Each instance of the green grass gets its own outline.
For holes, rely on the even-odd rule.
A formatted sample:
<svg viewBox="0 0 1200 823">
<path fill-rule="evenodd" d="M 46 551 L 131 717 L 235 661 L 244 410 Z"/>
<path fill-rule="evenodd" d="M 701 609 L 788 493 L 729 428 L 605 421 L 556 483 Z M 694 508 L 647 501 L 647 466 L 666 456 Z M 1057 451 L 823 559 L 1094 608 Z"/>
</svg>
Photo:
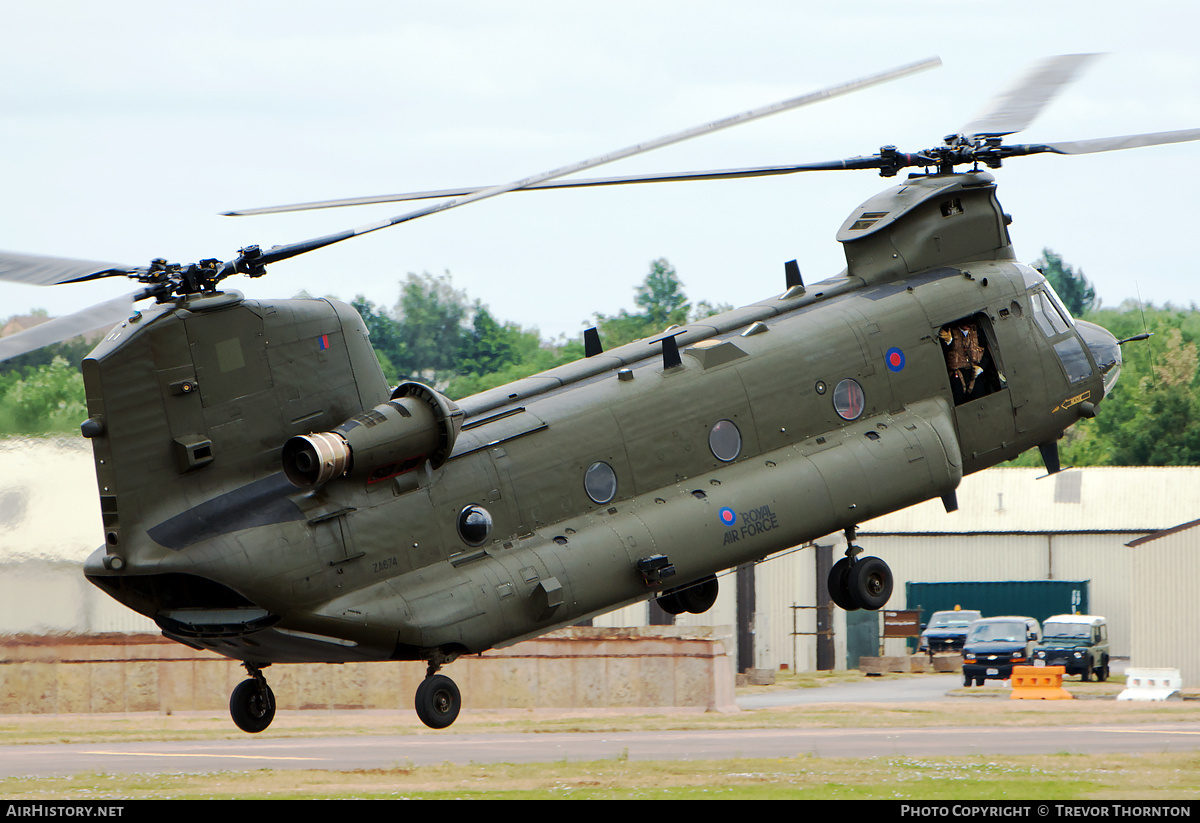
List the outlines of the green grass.
<svg viewBox="0 0 1200 823">
<path fill-rule="evenodd" d="M 626 757 L 582 763 L 409 766 L 400 761 L 391 769 L 342 772 L 273 770 L 172 775 L 85 774 L 66 778 L 17 778 L 0 780 L 0 796 L 11 799 L 327 798 L 502 799 L 816 799 L 961 800 L 1200 799 L 1200 752 L 1096 755 L 826 758 L 809 755 L 777 759 L 742 758 L 722 761 L 631 761 Z M 858 728 L 868 714 L 872 728 L 1028 727 L 1136 724 L 1189 721 L 1200 723 L 1200 700 L 1132 704 L 1111 699 L 1122 685 L 1066 682 L 1079 699 L 1068 701 L 1009 700 L 1007 689 L 958 689 L 976 699 L 941 700 L 927 703 L 822 704 L 721 714 L 692 711 L 465 711 L 452 728 L 434 733 L 421 725 L 412 712 L 350 712 L 282 711 L 261 738 L 484 733 L 525 733 L 762 728 Z M 222 710 L 168 715 L 0 715 L 0 745 L 165 740 L 243 739 Z M 804 674 L 778 678 L 775 686 L 742 688 L 740 694 L 860 680 L 861 673 Z"/>
<path fill-rule="evenodd" d="M 317 798 L 412 799 L 808 799 L 967 800 L 1200 799 L 1195 777 L 1200 767 L 1200 755 L 1175 753 L 1134 755 L 978 756 L 955 758 L 906 758 L 890 756 L 859 759 L 834 759 L 809 756 L 775 759 L 670 762 L 615 760 L 541 764 L 447 765 L 344 772 L 267 770 L 159 776 L 90 774 L 67 778 L 29 778 L 0 780 L 0 795 L 12 800 L 129 799 L 313 799 Z"/>
</svg>

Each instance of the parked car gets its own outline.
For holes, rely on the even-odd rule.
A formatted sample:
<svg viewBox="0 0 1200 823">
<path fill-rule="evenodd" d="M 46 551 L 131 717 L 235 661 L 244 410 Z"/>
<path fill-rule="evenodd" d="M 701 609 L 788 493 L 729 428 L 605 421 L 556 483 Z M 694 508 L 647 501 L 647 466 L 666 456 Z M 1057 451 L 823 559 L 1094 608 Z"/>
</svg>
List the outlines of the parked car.
<svg viewBox="0 0 1200 823">
<path fill-rule="evenodd" d="M 980 619 L 970 624 L 963 649 L 963 666 L 964 686 L 978 685 L 982 686 L 987 679 L 1009 680 L 1014 665 L 1028 665 L 1032 654 L 1041 637 L 1040 626 L 1035 618 L 1020 616 L 1004 616 Z"/>
<path fill-rule="evenodd" d="M 963 647 L 967 632 L 970 623 L 983 617 L 979 611 L 956 609 L 952 610 L 934 612 L 926 625 L 922 626 L 923 630 L 919 637 L 918 651 L 931 654 L 946 651 L 960 651 Z"/>
<path fill-rule="evenodd" d="M 1105 617 L 1090 615 L 1057 615 L 1046 619 L 1043 628 L 1043 640 L 1035 650 L 1032 666 L 1064 666 L 1067 675 L 1080 675 L 1083 681 L 1090 681 L 1093 675 L 1102 683 L 1109 677 L 1109 641 Z"/>
</svg>

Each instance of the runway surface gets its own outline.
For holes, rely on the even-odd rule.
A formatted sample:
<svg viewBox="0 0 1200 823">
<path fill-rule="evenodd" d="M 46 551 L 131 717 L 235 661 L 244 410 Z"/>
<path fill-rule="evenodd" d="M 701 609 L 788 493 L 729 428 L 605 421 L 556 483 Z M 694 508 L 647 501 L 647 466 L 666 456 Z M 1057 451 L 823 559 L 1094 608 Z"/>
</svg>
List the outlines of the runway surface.
<svg viewBox="0 0 1200 823">
<path fill-rule="evenodd" d="M 578 761 L 623 758 L 634 760 L 692 760 L 749 757 L 790 757 L 805 754 L 827 757 L 901 756 L 909 757 L 984 754 L 1023 754 L 1200 751 L 1200 723 L 1165 723 L 1133 726 L 1083 726 L 1034 729 L 1020 727 L 893 729 L 757 729 L 650 732 L 444 734 L 273 739 L 259 738 L 208 741 L 38 745 L 0 747 L 0 776 L 47 776 L 83 773 L 184 773 L 270 769 L 384 769 L 398 766 L 463 763 Z"/>
<path fill-rule="evenodd" d="M 85 772 L 158 774 L 275 769 L 357 770 L 446 763 L 543 762 L 626 758 L 632 760 L 686 760 L 809 755 L 831 757 L 983 755 L 994 754 L 1111 753 L 1200 751 L 1200 722 L 1166 722 L 1034 727 L 871 728 L 870 710 L 865 707 L 860 728 L 752 728 L 725 730 L 542 733 L 536 732 L 456 733 L 453 729 L 435 733 L 288 738 L 265 735 L 206 741 L 104 743 L 0 746 L 0 776 L 59 776 Z M 970 699 L 947 699 L 946 692 L 962 685 L 957 675 L 870 682 L 740 697 L 738 706 L 748 709 L 807 703 L 873 702 L 905 705 L 914 701 L 970 705 Z M 1004 689 L 998 682 L 983 688 Z"/>
</svg>

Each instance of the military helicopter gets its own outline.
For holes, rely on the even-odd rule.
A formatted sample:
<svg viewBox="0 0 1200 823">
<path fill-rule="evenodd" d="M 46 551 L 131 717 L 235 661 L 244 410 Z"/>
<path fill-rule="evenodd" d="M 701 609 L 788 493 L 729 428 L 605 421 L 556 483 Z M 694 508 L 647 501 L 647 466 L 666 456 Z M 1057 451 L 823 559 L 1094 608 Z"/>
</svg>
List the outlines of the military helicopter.
<svg viewBox="0 0 1200 823">
<path fill-rule="evenodd" d="M 460 713 L 461 692 L 439 669 L 461 656 L 521 641 L 630 603 L 653 599 L 669 613 L 704 613 L 717 599 L 718 572 L 842 530 L 849 546 L 828 577 L 829 596 L 844 609 L 880 609 L 890 598 L 893 576 L 883 559 L 863 556 L 853 537 L 860 522 L 936 497 L 952 512 L 960 478 L 1038 446 L 1050 472 L 1059 471 L 1056 441 L 1078 418 L 1092 416 L 1121 371 L 1120 344 L 1105 329 L 1071 318 L 1041 273 L 1017 262 L 990 172 L 1010 157 L 1046 152 L 1069 154 L 1200 139 L 1200 130 L 1054 144 L 1005 145 L 1091 57 L 1072 54 L 1044 61 L 979 118 L 932 149 L 910 155 L 886 146 L 876 154 L 827 163 L 587 180 L 558 180 L 586 168 L 930 68 L 935 58 L 500 186 L 305 204 L 269 211 L 434 197 L 451 199 L 367 226 L 285 246 L 243 248 L 234 260 L 137 267 L 13 254 L 0 255 L 0 277 L 45 285 L 124 275 L 143 283 L 134 312 L 120 299 L 96 311 L 124 316 L 82 364 L 89 414 L 80 429 L 94 447 L 104 542 L 85 562 L 86 577 L 114 598 L 154 620 L 167 638 L 242 661 L 249 675 L 230 695 L 231 717 L 247 733 L 267 729 L 277 707 L 262 670 L 275 663 L 410 660 L 428 665 L 414 705 L 427 726 L 447 728 Z M 594 329 L 585 333 L 585 359 L 455 402 L 421 382 L 387 385 L 357 312 L 335 300 L 250 300 L 221 284 L 230 275 L 262 276 L 267 265 L 357 236 L 509 191 L 766 175 L 833 169 L 873 169 L 888 178 L 909 167 L 921 170 L 857 207 L 839 228 L 848 268 L 830 279 L 805 286 L 795 260 L 784 264 L 784 291 L 767 299 L 605 352 Z M 95 323 L 95 313 L 22 343 L 20 335 L 4 340 L 1 357 Z"/>
</svg>

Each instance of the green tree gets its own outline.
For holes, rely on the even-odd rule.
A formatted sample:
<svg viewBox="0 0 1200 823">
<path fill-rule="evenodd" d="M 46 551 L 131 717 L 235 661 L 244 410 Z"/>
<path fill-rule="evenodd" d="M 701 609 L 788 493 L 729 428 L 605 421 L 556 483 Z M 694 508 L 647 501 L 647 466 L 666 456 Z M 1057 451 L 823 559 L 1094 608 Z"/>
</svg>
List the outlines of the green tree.
<svg viewBox="0 0 1200 823">
<path fill-rule="evenodd" d="M 1200 465 L 1200 395 L 1197 391 L 1197 347 L 1195 342 L 1186 342 L 1180 328 L 1171 328 L 1163 337 L 1148 374 L 1121 392 L 1114 390 L 1111 408 L 1100 407 L 1105 416 L 1097 418 L 1097 433 L 1108 441 L 1105 457 L 1111 465 Z"/>
<path fill-rule="evenodd" d="M 487 308 L 476 301 L 471 328 L 461 336 L 462 347 L 456 367 L 458 374 L 486 374 L 496 372 L 522 360 L 522 338 L 526 333 L 512 323 L 502 324 L 495 320 Z M 537 334 L 532 336 L 536 344 Z"/>
<path fill-rule="evenodd" d="M 613 348 L 657 333 L 672 325 L 681 325 L 687 323 L 690 306 L 674 267 L 664 258 L 651 261 L 651 270 L 635 293 L 635 303 L 644 310 L 636 314 L 632 314 L 623 309 L 615 316 L 595 315 L 597 325 L 606 348 Z"/>
<path fill-rule="evenodd" d="M 471 373 L 454 377 L 448 381 L 445 392 L 448 397 L 455 400 L 495 388 L 520 379 L 581 359 L 584 355 L 582 341 L 571 341 L 549 345 L 539 344 L 523 352 L 520 359 L 495 372 L 487 373 Z M 526 344 L 530 338 L 536 340 L 536 333 L 524 332 Z"/>
<path fill-rule="evenodd" d="M 351 304 L 363 319 L 378 360 L 388 381 L 393 383 L 398 382 L 398 378 L 395 361 L 399 359 L 404 348 L 399 336 L 397 322 L 382 308 L 378 308 L 363 296 L 358 294 Z"/>
<path fill-rule="evenodd" d="M 1077 272 L 1070 266 L 1065 264 L 1061 256 L 1047 248 L 1042 251 L 1042 256 L 1032 266 L 1042 272 L 1074 318 L 1081 317 L 1095 306 L 1095 290 L 1084 276 L 1082 270 Z"/>
<path fill-rule="evenodd" d="M 0 432 L 20 434 L 38 434 L 76 431 L 79 425 L 87 416 L 84 386 L 81 373 L 61 356 L 57 356 L 49 364 L 29 369 L 21 376 L 14 372 L 0 377 Z"/>
<path fill-rule="evenodd" d="M 464 324 L 468 317 L 470 306 L 465 292 L 454 289 L 449 273 L 437 278 L 425 273 L 420 276 L 410 273 L 401 288 L 401 296 L 395 310 L 400 348 L 394 364 L 400 374 L 411 376 L 431 375 L 434 379 L 454 373 L 463 347 Z"/>
<path fill-rule="evenodd" d="M 1123 364 L 1119 378 L 1111 393 L 1098 405 L 1096 418 L 1080 420 L 1067 431 L 1059 444 L 1063 465 L 1200 465 L 1200 445 L 1197 434 L 1200 429 L 1200 378 L 1197 374 L 1197 345 L 1200 341 L 1200 311 L 1150 307 L 1128 300 L 1115 309 L 1095 309 L 1082 318 L 1106 328 L 1120 340 L 1148 331 L 1151 339 L 1128 343 L 1122 347 Z M 1012 465 L 1041 466 L 1035 449 L 1014 461 Z"/>
<path fill-rule="evenodd" d="M 674 323 L 685 323 L 690 306 L 684 293 L 675 269 L 664 257 L 652 261 L 650 271 L 641 285 L 636 289 L 635 303 L 643 309 L 642 313 L 652 327 L 661 327 Z"/>
</svg>

